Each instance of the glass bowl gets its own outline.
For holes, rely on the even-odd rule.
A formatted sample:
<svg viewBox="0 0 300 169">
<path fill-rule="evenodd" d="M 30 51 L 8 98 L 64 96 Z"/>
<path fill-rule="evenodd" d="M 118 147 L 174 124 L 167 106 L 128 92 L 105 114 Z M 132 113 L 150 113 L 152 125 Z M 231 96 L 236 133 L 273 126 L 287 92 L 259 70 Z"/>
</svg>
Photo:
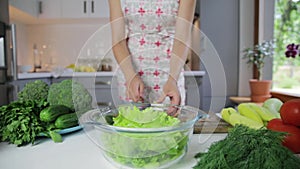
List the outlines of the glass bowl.
<svg viewBox="0 0 300 169">
<path fill-rule="evenodd" d="M 107 160 L 119 168 L 155 168 L 155 169 L 168 167 L 179 161 L 186 153 L 188 144 L 193 132 L 193 124 L 201 118 L 205 118 L 207 114 L 196 108 L 188 106 L 179 106 L 159 104 L 128 104 L 124 105 L 121 105 L 115 108 L 104 108 L 91 110 L 83 114 L 80 118 L 80 122 L 89 138 L 101 149 L 104 156 Z M 175 114 L 174 118 L 177 118 L 178 123 L 173 126 L 147 128 L 121 127 L 112 125 L 114 119 L 119 113 L 121 109 L 130 110 L 134 108 L 134 107 L 143 110 L 149 107 L 158 112 L 161 113 Z M 144 121 L 140 119 L 139 123 L 151 123 L 151 121 Z M 165 120 L 163 119 L 157 119 L 153 118 L 153 120 Z M 164 118 L 170 118 L 168 114 Z"/>
</svg>

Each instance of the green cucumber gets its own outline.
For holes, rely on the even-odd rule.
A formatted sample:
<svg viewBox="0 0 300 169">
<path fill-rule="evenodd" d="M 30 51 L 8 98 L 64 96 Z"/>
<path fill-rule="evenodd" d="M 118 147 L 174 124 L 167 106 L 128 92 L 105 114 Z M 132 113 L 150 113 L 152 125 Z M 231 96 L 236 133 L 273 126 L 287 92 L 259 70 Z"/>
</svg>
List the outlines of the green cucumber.
<svg viewBox="0 0 300 169">
<path fill-rule="evenodd" d="M 70 114 L 65 114 L 60 116 L 56 119 L 54 125 L 55 123 L 55 127 L 59 129 L 63 129 L 71 127 L 78 125 L 78 118 L 76 114 L 77 113 L 68 113 Z"/>
<path fill-rule="evenodd" d="M 61 115 L 66 114 L 71 112 L 71 109 L 63 105 L 53 105 L 51 106 L 50 106 L 44 109 L 40 112 L 40 120 L 46 122 L 52 122 L 56 120 L 56 118 L 60 116 Z"/>
</svg>

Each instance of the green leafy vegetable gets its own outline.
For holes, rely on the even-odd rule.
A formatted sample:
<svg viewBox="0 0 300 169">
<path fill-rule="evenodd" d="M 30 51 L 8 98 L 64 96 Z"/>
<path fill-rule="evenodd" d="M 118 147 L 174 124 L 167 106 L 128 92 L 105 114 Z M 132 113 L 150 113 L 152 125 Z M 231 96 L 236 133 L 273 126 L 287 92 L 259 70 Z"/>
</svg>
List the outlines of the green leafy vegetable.
<svg viewBox="0 0 300 169">
<path fill-rule="evenodd" d="M 263 169 L 299 169 L 300 163 L 300 159 L 294 155 L 291 151 L 281 145 L 282 140 L 285 134 L 285 133 L 276 132 L 261 128 L 262 129 L 257 130 L 246 127 L 247 126 L 237 125 L 230 131 L 228 135 L 225 139 L 215 143 L 211 145 L 207 153 L 198 153 L 195 157 L 200 159 L 198 163 L 194 168 L 195 169 Z"/>
<path fill-rule="evenodd" d="M 163 127 L 174 126 L 180 123 L 180 121 L 176 118 L 172 116 L 170 116 L 165 112 L 164 112 L 157 110 L 153 110 L 153 108 L 149 107 L 142 111 L 141 111 L 135 106 L 131 106 L 133 107 L 120 107 L 119 109 L 119 113 L 118 117 L 114 118 L 114 126 L 126 127 L 135 128 L 156 128 Z"/>
<path fill-rule="evenodd" d="M 40 133 L 45 131 L 47 124 L 40 121 L 39 116 L 40 111 L 47 106 L 47 102 L 41 101 L 43 102 L 38 102 L 33 100 L 29 100 L 23 101 L 16 101 L 4 106 L 0 107 L 0 133 L 1 141 L 7 141 L 11 143 L 15 144 L 19 146 L 29 143 L 34 143 L 36 136 Z"/>
<path fill-rule="evenodd" d="M 60 83 L 54 84 L 49 87 L 44 81 L 36 80 L 36 81 L 27 83 L 21 92 L 18 93 L 19 99 L 16 101 L 4 106 L 0 107 L 0 140 L 5 141 L 20 146 L 30 143 L 34 143 L 34 142 L 38 136 L 42 136 L 51 137 L 54 142 L 62 142 L 62 138 L 59 133 L 60 129 L 54 125 L 54 121 L 61 115 L 65 113 L 72 113 L 70 109 L 79 109 L 80 114 L 89 108 L 91 108 L 92 98 L 86 89 L 80 84 L 71 80 L 65 80 Z M 70 120 L 60 120 L 60 126 L 65 126 L 70 125 Z M 64 124 L 65 121 L 69 121 L 69 124 Z M 52 103 L 52 108 L 48 105 Z M 64 103 L 64 105 L 59 105 L 59 103 Z M 76 120 L 73 120 L 75 125 Z M 48 99 L 51 102 L 47 102 Z"/>
<path fill-rule="evenodd" d="M 92 105 L 92 98 L 90 94 L 86 88 L 81 84 L 78 82 L 74 81 L 70 79 L 66 79 L 59 83 L 55 83 L 51 85 L 49 91 L 47 100 L 50 104 L 51 105 L 63 105 L 68 107 L 73 110 L 78 111 L 91 109 Z"/>
<path fill-rule="evenodd" d="M 116 161 L 127 166 L 134 168 L 138 167 L 147 168 L 156 168 L 176 159 L 184 155 L 186 146 L 188 141 L 188 135 L 192 130 L 180 130 L 182 131 L 150 133 L 132 133 L 126 132 L 106 133 L 103 139 L 107 155 Z M 119 110 L 119 115 L 113 119 L 113 125 L 115 126 L 131 128 L 151 128 L 168 127 L 177 125 L 181 122 L 177 118 L 170 116 L 165 112 L 148 108 L 142 111 L 135 107 L 134 108 L 128 107 L 121 107 Z"/>
<path fill-rule="evenodd" d="M 28 82 L 25 86 L 18 94 L 18 99 L 21 100 L 34 100 L 38 102 L 45 101 L 47 100 L 48 93 L 49 87 L 47 83 L 41 80 L 36 80 L 32 82 Z"/>
<path fill-rule="evenodd" d="M 62 136 L 58 133 L 55 131 L 49 131 L 49 134 L 52 140 L 57 143 L 62 142 Z"/>
</svg>

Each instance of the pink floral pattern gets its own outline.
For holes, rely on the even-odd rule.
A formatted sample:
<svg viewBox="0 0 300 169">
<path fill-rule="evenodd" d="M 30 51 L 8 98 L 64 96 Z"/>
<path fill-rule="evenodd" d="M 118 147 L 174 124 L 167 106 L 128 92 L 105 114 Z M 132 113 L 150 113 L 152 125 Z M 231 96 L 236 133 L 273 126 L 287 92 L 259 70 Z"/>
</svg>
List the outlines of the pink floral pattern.
<svg viewBox="0 0 300 169">
<path fill-rule="evenodd" d="M 123 12 L 125 18 L 127 35 L 128 40 L 127 42 L 133 64 L 136 70 L 141 77 L 145 84 L 145 95 L 144 97 L 145 101 L 153 102 L 157 97 L 161 95 L 163 86 L 168 78 L 169 74 L 169 66 L 175 30 L 175 25 L 179 4 L 179 0 L 121 0 Z M 121 100 L 129 100 L 126 96 L 126 84 L 122 73 L 117 73 L 121 76 L 118 77 L 119 83 L 119 94 Z M 182 72 L 178 81 L 181 93 L 182 101 L 183 105 L 185 98 L 184 79 L 183 72 Z"/>
</svg>

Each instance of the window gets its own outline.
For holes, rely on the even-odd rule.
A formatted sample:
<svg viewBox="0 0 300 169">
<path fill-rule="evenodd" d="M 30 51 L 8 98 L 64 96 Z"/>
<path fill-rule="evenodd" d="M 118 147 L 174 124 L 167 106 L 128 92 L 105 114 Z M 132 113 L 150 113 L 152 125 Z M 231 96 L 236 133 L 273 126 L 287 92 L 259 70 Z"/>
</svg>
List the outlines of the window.
<svg viewBox="0 0 300 169">
<path fill-rule="evenodd" d="M 275 3 L 274 28 L 274 37 L 276 40 L 276 45 L 273 62 L 273 90 L 283 92 L 295 94 L 300 94 L 300 57 L 299 53 L 300 43 L 300 0 L 276 0 Z M 288 58 L 285 54 L 287 45 L 293 43 L 299 45 L 297 54 L 294 58 L 290 57 Z"/>
</svg>

